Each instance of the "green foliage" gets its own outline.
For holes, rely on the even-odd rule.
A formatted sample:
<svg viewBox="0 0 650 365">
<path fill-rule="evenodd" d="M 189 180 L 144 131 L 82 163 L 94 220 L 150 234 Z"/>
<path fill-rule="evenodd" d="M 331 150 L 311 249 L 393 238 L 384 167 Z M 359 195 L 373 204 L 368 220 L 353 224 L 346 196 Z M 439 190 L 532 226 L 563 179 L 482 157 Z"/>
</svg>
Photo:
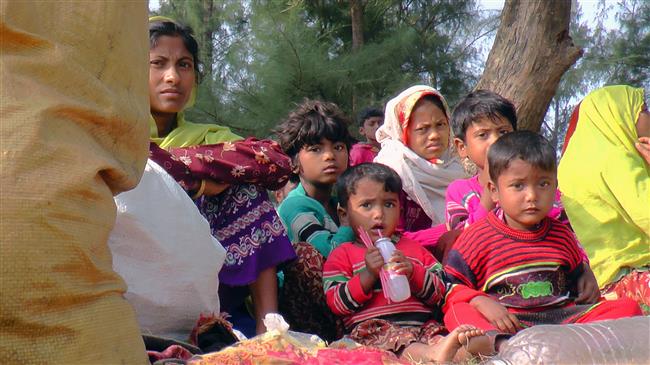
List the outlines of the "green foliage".
<svg viewBox="0 0 650 365">
<path fill-rule="evenodd" d="M 643 0 L 623 0 L 615 4 L 601 0 L 595 26 L 589 27 L 578 6 L 572 14 L 571 34 L 576 44 L 585 50 L 584 56 L 569 70 L 564 74 L 541 130 L 556 146 L 557 151 L 561 150 L 571 114 L 575 106 L 587 93 L 605 85 L 624 84 L 640 87 L 650 90 L 650 2 Z M 607 29 L 605 22 L 607 17 L 615 14 L 617 25 L 614 29 Z"/>
<path fill-rule="evenodd" d="M 452 105 L 474 86 L 483 70 L 483 55 L 487 54 L 484 37 L 494 32 L 498 25 L 498 14 L 480 11 L 475 0 L 363 0 L 363 45 L 357 52 L 352 52 L 350 0 L 160 0 L 159 13 L 193 26 L 201 48 L 204 78 L 194 107 L 187 112 L 192 121 L 228 125 L 242 135 L 268 136 L 271 129 L 305 98 L 317 98 L 335 102 L 350 115 L 368 105 L 381 107 L 389 98 L 410 85 L 422 83 L 438 88 Z M 575 43 L 585 49 L 585 55 L 564 75 L 541 130 L 560 148 L 572 108 L 587 92 L 606 84 L 622 83 L 650 87 L 650 2 L 643 0 L 624 0 L 614 3 L 601 0 L 596 26 L 589 26 L 576 5 L 570 30 Z M 604 24 L 607 15 L 616 12 L 617 29 L 607 29 Z"/>
<path fill-rule="evenodd" d="M 618 10 L 616 15 L 620 28 L 611 30 L 607 33 L 603 43 L 598 45 L 596 49 L 598 53 L 593 55 L 593 59 L 600 64 L 606 78 L 606 84 L 627 84 L 635 86 L 642 86 L 650 90 L 650 3 L 646 0 L 625 0 L 618 3 Z"/>
<path fill-rule="evenodd" d="M 363 26 L 365 43 L 357 52 L 351 51 L 351 22 L 349 1 L 333 0 L 307 1 L 298 0 L 272 1 L 161 0 L 160 14 L 168 16 L 192 26 L 202 47 L 202 55 L 207 55 L 204 80 L 200 88 L 196 106 L 187 113 L 193 121 L 218 123 L 230 126 L 242 134 L 264 136 L 304 98 L 317 98 L 335 102 L 350 115 L 368 105 L 382 106 L 385 101 L 406 87 L 418 83 L 425 83 L 440 89 L 452 104 L 471 88 L 479 75 L 476 66 L 479 56 L 477 39 L 485 35 L 485 29 L 496 29 L 495 19 L 481 16 L 474 0 L 411 0 L 407 1 L 367 0 L 363 2 Z"/>
</svg>

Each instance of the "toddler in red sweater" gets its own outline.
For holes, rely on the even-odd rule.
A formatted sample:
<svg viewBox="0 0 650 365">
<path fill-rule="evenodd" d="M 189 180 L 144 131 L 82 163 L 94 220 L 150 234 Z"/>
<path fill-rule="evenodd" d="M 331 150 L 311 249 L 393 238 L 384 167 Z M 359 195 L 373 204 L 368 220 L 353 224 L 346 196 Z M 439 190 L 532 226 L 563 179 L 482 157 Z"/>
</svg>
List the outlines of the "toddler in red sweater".
<svg viewBox="0 0 650 365">
<path fill-rule="evenodd" d="M 435 318 L 446 302 L 458 300 L 467 301 L 482 294 L 461 285 L 454 285 L 447 281 L 440 265 L 430 253 L 415 241 L 395 235 L 400 213 L 399 194 L 402 188 L 400 179 L 396 172 L 384 165 L 373 163 L 365 163 L 349 169 L 340 176 L 337 182 L 337 191 L 340 204 L 338 211 L 342 222 L 346 221 L 357 235 L 355 242 L 344 243 L 333 250 L 324 266 L 323 280 L 329 307 L 334 313 L 342 318 L 352 339 L 362 344 L 389 350 L 412 360 L 445 362 L 469 356 L 467 352 L 461 351 L 462 345 L 473 338 L 484 337 L 483 331 L 473 326 L 460 326 L 445 337 L 446 330 Z M 388 263 L 395 272 L 407 276 L 412 296 L 401 302 L 390 302 L 384 297 L 379 278 L 380 270 Z M 376 241 L 380 236 L 391 237 L 396 249 L 390 261 L 386 263 L 376 247 L 366 248 L 358 236 L 359 229 L 368 232 L 372 240 Z"/>
</svg>

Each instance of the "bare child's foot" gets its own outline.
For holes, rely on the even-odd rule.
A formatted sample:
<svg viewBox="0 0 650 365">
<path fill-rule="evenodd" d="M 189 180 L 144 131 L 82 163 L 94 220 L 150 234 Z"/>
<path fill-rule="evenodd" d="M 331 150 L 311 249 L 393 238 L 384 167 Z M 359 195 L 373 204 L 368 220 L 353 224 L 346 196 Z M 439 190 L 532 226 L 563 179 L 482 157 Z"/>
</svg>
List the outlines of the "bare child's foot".
<svg viewBox="0 0 650 365">
<path fill-rule="evenodd" d="M 471 325 L 464 324 L 458 327 L 451 332 L 435 346 L 436 350 L 431 360 L 441 363 L 451 362 L 453 360 L 460 361 L 465 360 L 466 356 L 456 356 L 462 346 L 466 345 L 472 340 L 482 337 L 486 337 L 484 331 Z"/>
<path fill-rule="evenodd" d="M 459 340 L 462 344 L 466 352 L 473 356 L 490 356 L 495 354 L 495 343 L 493 338 L 485 334 L 484 330 L 476 329 L 464 332 L 459 334 Z"/>
</svg>

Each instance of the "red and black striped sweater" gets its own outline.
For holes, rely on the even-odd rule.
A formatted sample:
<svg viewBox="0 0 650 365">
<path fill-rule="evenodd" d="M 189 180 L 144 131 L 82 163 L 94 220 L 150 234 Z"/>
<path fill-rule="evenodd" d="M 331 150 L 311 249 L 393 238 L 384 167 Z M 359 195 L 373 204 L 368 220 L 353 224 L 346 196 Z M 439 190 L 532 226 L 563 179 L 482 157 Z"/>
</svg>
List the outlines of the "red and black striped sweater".
<svg viewBox="0 0 650 365">
<path fill-rule="evenodd" d="M 389 303 L 384 297 L 379 279 L 370 293 L 365 294 L 360 284 L 359 274 L 365 267 L 365 259 L 366 247 L 352 243 L 344 243 L 332 251 L 323 267 L 323 279 L 328 305 L 334 314 L 342 317 L 347 329 L 351 329 L 365 320 L 380 318 L 404 326 L 418 326 L 434 318 L 434 313 L 443 309 L 444 304 L 470 300 L 475 296 L 483 294 L 462 285 L 452 284 L 445 276 L 440 263 L 425 249 L 418 243 L 403 236 L 396 245 L 413 264 L 413 272 L 410 280 L 411 298 L 399 303 Z"/>
<path fill-rule="evenodd" d="M 492 296 L 507 307 L 531 310 L 561 306 L 569 301 L 569 291 L 575 287 L 575 282 L 583 271 L 581 251 L 573 233 L 568 227 L 551 218 L 546 217 L 535 231 L 519 231 L 508 226 L 498 212 L 492 211 L 486 217 L 467 228 L 459 237 L 448 255 L 445 270 L 453 281 L 484 292 Z"/>
</svg>

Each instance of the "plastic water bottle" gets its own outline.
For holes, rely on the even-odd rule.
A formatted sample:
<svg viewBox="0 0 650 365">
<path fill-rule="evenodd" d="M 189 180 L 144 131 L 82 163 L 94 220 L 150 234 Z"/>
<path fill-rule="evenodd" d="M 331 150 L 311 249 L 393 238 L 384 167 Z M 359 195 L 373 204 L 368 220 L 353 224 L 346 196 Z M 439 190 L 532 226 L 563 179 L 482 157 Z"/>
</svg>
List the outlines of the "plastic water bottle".
<svg viewBox="0 0 650 365">
<path fill-rule="evenodd" d="M 407 277 L 404 275 L 395 273 L 393 269 L 394 264 L 389 262 L 392 255 L 395 250 L 395 246 L 389 238 L 381 237 L 375 243 L 375 245 L 379 250 L 385 262 L 384 268 L 388 273 L 388 291 L 391 302 L 400 302 L 406 300 L 411 296 L 410 287 Z"/>
</svg>

